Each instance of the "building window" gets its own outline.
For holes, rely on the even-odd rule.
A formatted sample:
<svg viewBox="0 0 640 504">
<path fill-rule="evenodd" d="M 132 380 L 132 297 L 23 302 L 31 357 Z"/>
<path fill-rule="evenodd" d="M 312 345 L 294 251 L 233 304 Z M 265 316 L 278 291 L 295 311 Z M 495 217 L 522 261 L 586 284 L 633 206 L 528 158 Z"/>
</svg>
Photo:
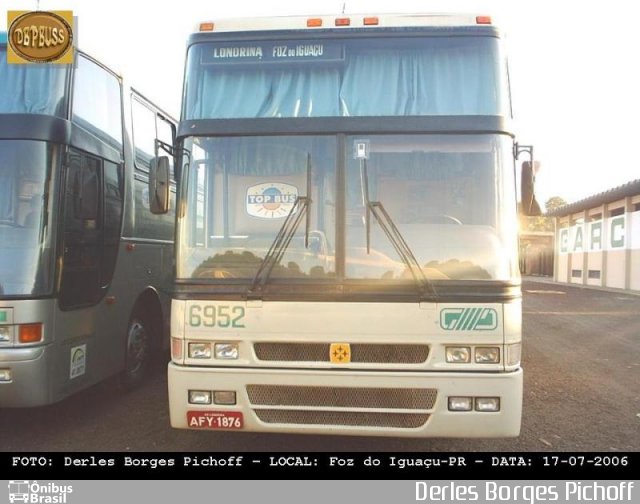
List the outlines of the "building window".
<svg viewBox="0 0 640 504">
<path fill-rule="evenodd" d="M 624 207 L 620 207 L 618 208 L 617 208 L 610 210 L 609 215 L 612 217 L 623 215 L 624 215 L 625 211 Z"/>
<path fill-rule="evenodd" d="M 582 276 L 582 270 L 578 269 L 573 269 L 571 273 L 572 278 L 581 278 Z"/>
<path fill-rule="evenodd" d="M 588 278 L 591 279 L 600 279 L 601 277 L 601 271 L 599 270 L 589 270 L 588 273 Z"/>
</svg>

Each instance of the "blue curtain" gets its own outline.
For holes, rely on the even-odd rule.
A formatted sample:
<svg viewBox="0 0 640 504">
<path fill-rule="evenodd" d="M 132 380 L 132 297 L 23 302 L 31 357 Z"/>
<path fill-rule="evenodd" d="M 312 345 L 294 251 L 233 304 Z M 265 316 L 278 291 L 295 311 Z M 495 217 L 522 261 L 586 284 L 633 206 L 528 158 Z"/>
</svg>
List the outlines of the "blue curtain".
<svg viewBox="0 0 640 504">
<path fill-rule="evenodd" d="M 243 69 L 204 65 L 192 67 L 197 68 L 192 86 L 188 86 L 187 119 L 222 118 L 355 116 L 393 116 L 506 114 L 502 109 L 500 66 L 496 60 L 496 52 L 483 44 L 471 44 L 404 50 L 383 49 L 351 51 L 340 68 L 316 66 L 286 68 L 250 67 Z"/>
<path fill-rule="evenodd" d="M 7 64 L 7 50 L 0 50 L 0 113 L 26 113 L 66 116 L 65 92 L 66 76 L 68 70 L 68 65 L 42 64 Z"/>
</svg>

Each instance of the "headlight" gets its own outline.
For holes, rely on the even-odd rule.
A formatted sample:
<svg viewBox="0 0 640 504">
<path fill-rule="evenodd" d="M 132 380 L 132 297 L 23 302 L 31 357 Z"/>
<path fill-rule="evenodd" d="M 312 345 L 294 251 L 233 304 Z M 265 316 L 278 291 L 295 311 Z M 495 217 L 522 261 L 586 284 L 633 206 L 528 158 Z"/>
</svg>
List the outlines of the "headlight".
<svg viewBox="0 0 640 504">
<path fill-rule="evenodd" d="M 494 397 L 484 397 L 480 398 L 475 398 L 475 410 L 479 412 L 495 412 L 500 411 L 500 398 Z"/>
<path fill-rule="evenodd" d="M 11 341 L 12 330 L 12 326 L 0 326 L 0 342 L 7 342 Z"/>
<path fill-rule="evenodd" d="M 474 351 L 475 359 L 475 363 L 500 363 L 500 347 L 476 347 Z"/>
<path fill-rule="evenodd" d="M 214 404 L 220 405 L 236 405 L 236 391 L 213 391 Z"/>
<path fill-rule="evenodd" d="M 215 359 L 235 360 L 239 358 L 239 352 L 238 343 L 215 343 Z"/>
<path fill-rule="evenodd" d="M 188 350 L 189 358 L 198 359 L 210 359 L 212 355 L 211 350 L 211 343 L 188 343 Z"/>
<path fill-rule="evenodd" d="M 210 391 L 189 390 L 188 394 L 189 394 L 188 398 L 190 404 L 211 404 L 212 400 L 212 396 Z"/>
<path fill-rule="evenodd" d="M 448 397 L 448 407 L 449 411 L 471 411 L 473 403 L 473 397 Z"/>
<path fill-rule="evenodd" d="M 469 363 L 471 358 L 471 351 L 470 347 L 446 347 L 446 361 L 449 363 Z"/>
</svg>

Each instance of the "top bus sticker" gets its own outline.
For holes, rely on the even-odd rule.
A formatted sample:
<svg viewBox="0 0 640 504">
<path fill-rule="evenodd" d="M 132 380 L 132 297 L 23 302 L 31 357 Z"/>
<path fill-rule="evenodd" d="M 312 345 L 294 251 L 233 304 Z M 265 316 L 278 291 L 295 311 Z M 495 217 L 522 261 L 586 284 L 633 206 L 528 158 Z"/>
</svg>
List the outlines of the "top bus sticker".
<svg viewBox="0 0 640 504">
<path fill-rule="evenodd" d="M 219 43 L 208 45 L 202 54 L 202 65 L 227 65 L 251 63 L 294 63 L 317 62 L 339 62 L 344 60 L 344 48 L 342 44 L 320 41 L 288 41 L 284 42 L 274 42 L 230 44 L 223 44 Z"/>
<path fill-rule="evenodd" d="M 295 203 L 298 196 L 298 191 L 296 187 L 292 185 L 283 183 L 264 183 L 252 186 L 247 189 L 246 204 L 247 213 L 252 216 L 267 219 L 274 219 L 286 217 L 291 211 Z"/>
</svg>

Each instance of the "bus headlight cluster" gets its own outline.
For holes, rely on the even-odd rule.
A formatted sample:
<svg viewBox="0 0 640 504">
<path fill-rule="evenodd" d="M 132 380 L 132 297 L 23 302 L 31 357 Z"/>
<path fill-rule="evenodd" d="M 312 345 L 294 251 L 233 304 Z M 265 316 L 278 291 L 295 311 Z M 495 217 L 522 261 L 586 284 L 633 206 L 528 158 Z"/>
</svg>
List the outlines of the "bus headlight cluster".
<svg viewBox="0 0 640 504">
<path fill-rule="evenodd" d="M 188 400 L 189 404 L 202 405 L 216 404 L 217 405 L 234 405 L 237 403 L 235 391 L 222 391 L 188 390 Z"/>
<path fill-rule="evenodd" d="M 500 347 L 494 346 L 480 346 L 476 347 L 456 346 L 447 346 L 445 349 L 447 363 L 470 363 L 473 355 L 473 359 L 475 363 L 484 364 L 494 364 L 500 362 Z"/>
<path fill-rule="evenodd" d="M 192 359 L 209 359 L 213 358 L 221 360 L 237 360 L 239 357 L 239 343 L 214 343 L 214 344 L 207 342 L 188 342 L 188 357 Z"/>
<path fill-rule="evenodd" d="M 448 410 L 453 411 L 462 412 L 475 410 L 477 412 L 496 412 L 500 411 L 500 397 L 448 397 Z"/>
</svg>

